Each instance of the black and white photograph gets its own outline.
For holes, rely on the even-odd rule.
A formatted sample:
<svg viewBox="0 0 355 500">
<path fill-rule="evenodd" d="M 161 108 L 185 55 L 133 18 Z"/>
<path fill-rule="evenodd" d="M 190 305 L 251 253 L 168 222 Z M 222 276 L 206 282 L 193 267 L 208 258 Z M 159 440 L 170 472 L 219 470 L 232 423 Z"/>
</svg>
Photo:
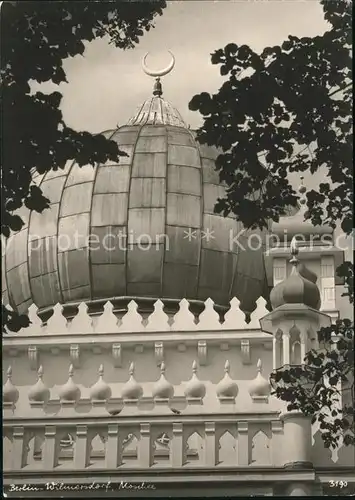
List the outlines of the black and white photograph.
<svg viewBox="0 0 355 500">
<path fill-rule="evenodd" d="M 2 346 L 3 441 L 3 498 L 236 498 L 266 496 L 355 496 L 353 219 L 352 0 L 194 0 L 24 1 L 0 2 Z"/>
</svg>

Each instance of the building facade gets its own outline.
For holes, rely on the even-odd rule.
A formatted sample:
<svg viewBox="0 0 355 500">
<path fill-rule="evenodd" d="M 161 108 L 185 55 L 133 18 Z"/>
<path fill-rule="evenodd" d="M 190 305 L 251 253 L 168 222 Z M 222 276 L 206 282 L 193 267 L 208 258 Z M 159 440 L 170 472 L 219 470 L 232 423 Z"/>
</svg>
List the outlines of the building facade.
<svg viewBox="0 0 355 500">
<path fill-rule="evenodd" d="M 336 268 L 343 255 L 333 244 L 333 233 L 328 227 L 315 228 L 304 221 L 303 208 L 263 232 L 246 231 L 232 218 L 214 214 L 215 201 L 226 192 L 214 167 L 218 151 L 199 145 L 177 110 L 164 100 L 159 79 L 152 94 L 124 127 L 104 132 L 126 153 L 117 165 L 110 164 L 81 167 L 72 163 L 59 170 L 32 177 L 52 203 L 41 215 L 22 208 L 20 212 L 26 223 L 21 231 L 9 237 L 3 263 L 3 298 L 13 309 L 30 314 L 31 326 L 15 334 L 9 332 L 3 340 L 3 431 L 4 485 L 11 494 L 27 491 L 36 496 L 57 495 L 117 495 L 117 489 L 151 497 L 228 495 L 305 496 L 326 494 L 337 480 L 337 489 L 349 486 L 354 472 L 354 450 L 344 446 L 333 454 L 324 448 L 318 429 L 300 412 L 288 412 L 284 404 L 272 396 L 268 378 L 271 371 L 284 365 L 300 364 L 307 350 L 317 346 L 317 330 L 338 318 L 335 296 Z M 298 248 L 293 241 L 300 235 L 305 238 Z M 268 235 L 278 236 L 269 249 Z M 329 245 L 319 244 L 326 237 Z"/>
</svg>

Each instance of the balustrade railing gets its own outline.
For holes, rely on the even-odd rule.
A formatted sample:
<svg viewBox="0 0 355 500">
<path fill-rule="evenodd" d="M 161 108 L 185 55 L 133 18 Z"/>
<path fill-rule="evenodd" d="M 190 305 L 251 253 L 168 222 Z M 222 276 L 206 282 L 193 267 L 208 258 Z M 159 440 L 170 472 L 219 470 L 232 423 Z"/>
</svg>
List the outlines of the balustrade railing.
<svg viewBox="0 0 355 500">
<path fill-rule="evenodd" d="M 122 417 L 108 417 L 87 418 L 79 416 L 67 419 L 52 417 L 40 420 L 30 419 L 4 420 L 3 428 L 4 436 L 4 470 L 19 471 L 66 469 L 75 470 L 98 469 L 129 469 L 186 468 L 233 467 L 281 465 L 279 454 L 282 444 L 283 425 L 278 416 L 278 412 L 255 415 L 250 414 L 208 415 L 201 416 L 181 415 Z"/>
</svg>

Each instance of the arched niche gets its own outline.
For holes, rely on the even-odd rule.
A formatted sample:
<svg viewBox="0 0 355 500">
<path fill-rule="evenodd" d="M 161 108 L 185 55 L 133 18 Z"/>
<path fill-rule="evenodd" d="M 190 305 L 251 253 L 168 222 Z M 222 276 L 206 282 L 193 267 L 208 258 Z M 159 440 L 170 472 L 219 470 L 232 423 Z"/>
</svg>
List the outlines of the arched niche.
<svg viewBox="0 0 355 500">
<path fill-rule="evenodd" d="M 204 459 L 205 443 L 203 438 L 197 430 L 195 430 L 187 437 L 186 441 L 185 452 L 186 460 L 186 464 L 202 464 Z"/>
<path fill-rule="evenodd" d="M 250 464 L 260 466 L 271 465 L 271 457 L 270 453 L 271 443 L 270 438 L 265 434 L 263 430 L 258 430 L 254 435 L 251 441 L 251 459 Z"/>
<path fill-rule="evenodd" d="M 234 436 L 227 430 L 222 434 L 219 440 L 218 453 L 218 463 L 222 465 L 237 465 L 237 442 Z"/>
</svg>

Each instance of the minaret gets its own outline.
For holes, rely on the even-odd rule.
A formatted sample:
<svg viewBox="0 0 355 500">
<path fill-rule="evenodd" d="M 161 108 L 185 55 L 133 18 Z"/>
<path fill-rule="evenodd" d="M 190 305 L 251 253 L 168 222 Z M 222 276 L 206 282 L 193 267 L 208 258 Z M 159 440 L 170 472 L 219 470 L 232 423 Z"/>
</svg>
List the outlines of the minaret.
<svg viewBox="0 0 355 500">
<path fill-rule="evenodd" d="M 273 223 L 271 229 L 273 240 L 277 241 L 265 256 L 269 267 L 272 268 L 273 283 L 269 283 L 274 286 L 286 279 L 288 272 L 287 260 L 290 250 L 290 243 L 295 236 L 299 244 L 299 272 L 303 274 L 302 268 L 307 265 L 316 271 L 320 292 L 321 310 L 331 316 L 333 323 L 338 319 L 339 313 L 336 308 L 335 297 L 335 289 L 336 285 L 342 284 L 342 280 L 336 275 L 336 269 L 344 260 L 344 252 L 335 243 L 334 230 L 327 225 L 315 226 L 309 221 L 305 219 L 307 212 L 306 188 L 303 177 L 300 177 L 301 183 L 298 189 L 300 195 L 299 202 L 299 210 L 292 215 L 281 217 L 279 223 Z"/>
<path fill-rule="evenodd" d="M 320 301 L 320 292 L 316 283 L 316 276 L 305 267 L 301 265 L 298 257 L 299 251 L 297 243 L 293 238 L 290 248 L 292 256 L 290 262 L 292 269 L 290 276 L 276 285 L 271 292 L 270 299 L 273 311 L 260 320 L 262 330 L 273 335 L 273 370 L 293 364 L 302 364 L 306 354 L 309 350 L 318 347 L 317 332 L 320 328 L 331 326 L 331 317 L 319 311 Z M 283 449 L 283 462 L 285 467 L 292 468 L 308 469 L 313 467 L 311 460 L 311 450 L 312 438 L 311 417 L 305 416 L 301 411 L 286 411 L 281 415 L 284 425 L 284 435 L 285 445 Z M 304 496 L 308 495 L 307 485 L 297 484 L 290 484 L 288 495 L 292 496 L 299 495 Z M 295 346 L 299 347 L 298 355 L 295 359 Z"/>
</svg>

